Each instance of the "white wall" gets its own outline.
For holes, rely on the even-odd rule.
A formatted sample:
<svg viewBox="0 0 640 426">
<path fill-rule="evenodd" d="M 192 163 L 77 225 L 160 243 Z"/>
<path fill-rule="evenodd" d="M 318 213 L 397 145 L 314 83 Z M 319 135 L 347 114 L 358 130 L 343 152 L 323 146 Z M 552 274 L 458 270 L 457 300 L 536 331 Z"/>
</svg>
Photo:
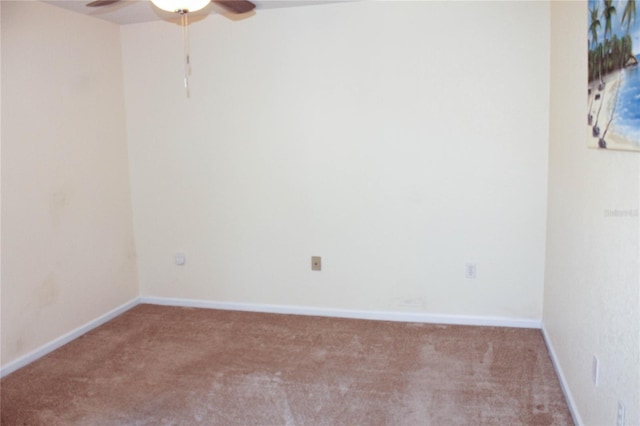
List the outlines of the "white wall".
<svg viewBox="0 0 640 426">
<path fill-rule="evenodd" d="M 3 366 L 137 296 L 137 275 L 131 216 L 119 26 L 114 25 L 37 2 L 2 2 L 2 239 L 2 358 Z"/>
<path fill-rule="evenodd" d="M 616 424 L 617 401 L 622 400 L 626 407 L 626 425 L 640 425 L 640 271 L 640 222 L 637 216 L 619 217 L 607 216 L 607 210 L 638 211 L 639 203 L 640 157 L 638 153 L 590 150 L 586 148 L 586 77 L 587 4 L 583 2 L 553 2 L 551 8 L 551 92 L 550 115 L 549 197 L 546 264 L 546 278 L 543 321 L 581 420 L 588 425 Z M 596 388 L 591 379 L 593 354 L 600 359 L 600 382 Z"/>
<path fill-rule="evenodd" d="M 191 24 L 192 79 L 191 98 L 187 100 L 182 85 L 182 35 L 178 25 L 161 22 L 124 26 L 122 36 L 134 214 L 142 295 L 280 305 L 541 319 L 544 266 L 548 126 L 549 4 L 542 2 L 360 2 L 259 11 L 249 19 L 233 21 L 218 15 Z M 478 279 L 465 280 L 465 262 L 477 263 Z M 323 272 L 310 272 L 311 255 L 323 256 Z M 187 254 L 186 266 L 175 266 L 172 255 L 179 250 Z"/>
</svg>

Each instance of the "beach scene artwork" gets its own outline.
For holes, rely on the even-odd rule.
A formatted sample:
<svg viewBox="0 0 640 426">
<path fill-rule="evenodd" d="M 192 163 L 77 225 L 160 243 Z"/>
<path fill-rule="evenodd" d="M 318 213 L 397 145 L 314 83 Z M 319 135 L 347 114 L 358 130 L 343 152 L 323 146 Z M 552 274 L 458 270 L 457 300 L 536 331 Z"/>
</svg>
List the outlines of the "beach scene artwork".
<svg viewBox="0 0 640 426">
<path fill-rule="evenodd" d="M 640 68 L 638 64 L 640 59 L 640 22 L 637 18 L 636 0 L 588 0 L 588 85 L 587 144 L 590 148 L 640 151 Z"/>
</svg>

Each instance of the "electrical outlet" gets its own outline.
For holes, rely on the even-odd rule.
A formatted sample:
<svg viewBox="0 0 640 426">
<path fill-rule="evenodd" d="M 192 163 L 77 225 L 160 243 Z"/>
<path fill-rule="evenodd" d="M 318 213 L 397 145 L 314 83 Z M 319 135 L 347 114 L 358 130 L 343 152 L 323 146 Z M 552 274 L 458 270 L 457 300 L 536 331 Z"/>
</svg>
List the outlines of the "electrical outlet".
<svg viewBox="0 0 640 426">
<path fill-rule="evenodd" d="M 598 358 L 594 355 L 593 357 L 592 364 L 592 380 L 595 386 L 597 386 L 599 381 L 599 362 Z"/>
<path fill-rule="evenodd" d="M 465 267 L 465 275 L 467 279 L 475 279 L 476 277 L 477 267 L 476 269 L 476 264 L 471 263 L 467 263 Z"/>
<path fill-rule="evenodd" d="M 618 401 L 617 415 L 616 426 L 624 426 L 625 414 L 625 407 L 622 401 Z"/>
<path fill-rule="evenodd" d="M 319 256 L 312 256 L 311 261 L 311 267 L 312 271 L 321 271 L 321 257 Z"/>
</svg>

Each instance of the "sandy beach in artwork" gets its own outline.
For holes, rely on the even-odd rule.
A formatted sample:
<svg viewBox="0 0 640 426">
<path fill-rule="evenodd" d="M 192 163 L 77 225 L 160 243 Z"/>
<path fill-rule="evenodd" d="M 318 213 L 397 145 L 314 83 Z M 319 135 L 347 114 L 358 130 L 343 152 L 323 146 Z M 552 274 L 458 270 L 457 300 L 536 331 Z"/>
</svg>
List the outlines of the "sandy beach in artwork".
<svg viewBox="0 0 640 426">
<path fill-rule="evenodd" d="M 587 134 L 588 146 L 592 148 L 602 148 L 599 144 L 601 138 L 604 138 L 607 149 L 628 150 L 637 150 L 637 144 L 616 132 L 615 126 L 611 121 L 615 112 L 615 108 L 617 101 L 617 95 L 624 78 L 624 74 L 622 70 L 617 70 L 602 77 L 606 85 L 602 91 L 598 90 L 599 81 L 595 80 L 589 84 L 589 91 L 588 104 L 589 108 L 588 115 L 592 117 L 592 123 L 587 125 Z M 596 125 L 600 128 L 599 136 L 594 136 L 592 128 Z"/>
</svg>

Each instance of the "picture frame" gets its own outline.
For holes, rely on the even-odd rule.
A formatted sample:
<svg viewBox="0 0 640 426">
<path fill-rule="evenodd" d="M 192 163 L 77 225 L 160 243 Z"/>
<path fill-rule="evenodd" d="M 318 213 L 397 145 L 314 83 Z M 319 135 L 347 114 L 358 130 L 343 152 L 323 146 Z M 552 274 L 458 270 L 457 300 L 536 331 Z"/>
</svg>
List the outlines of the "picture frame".
<svg viewBox="0 0 640 426">
<path fill-rule="evenodd" d="M 640 59 L 640 20 L 636 19 L 637 11 L 636 0 L 588 0 L 588 103 L 587 126 L 587 144 L 588 148 L 634 151 L 640 151 Z"/>
</svg>

